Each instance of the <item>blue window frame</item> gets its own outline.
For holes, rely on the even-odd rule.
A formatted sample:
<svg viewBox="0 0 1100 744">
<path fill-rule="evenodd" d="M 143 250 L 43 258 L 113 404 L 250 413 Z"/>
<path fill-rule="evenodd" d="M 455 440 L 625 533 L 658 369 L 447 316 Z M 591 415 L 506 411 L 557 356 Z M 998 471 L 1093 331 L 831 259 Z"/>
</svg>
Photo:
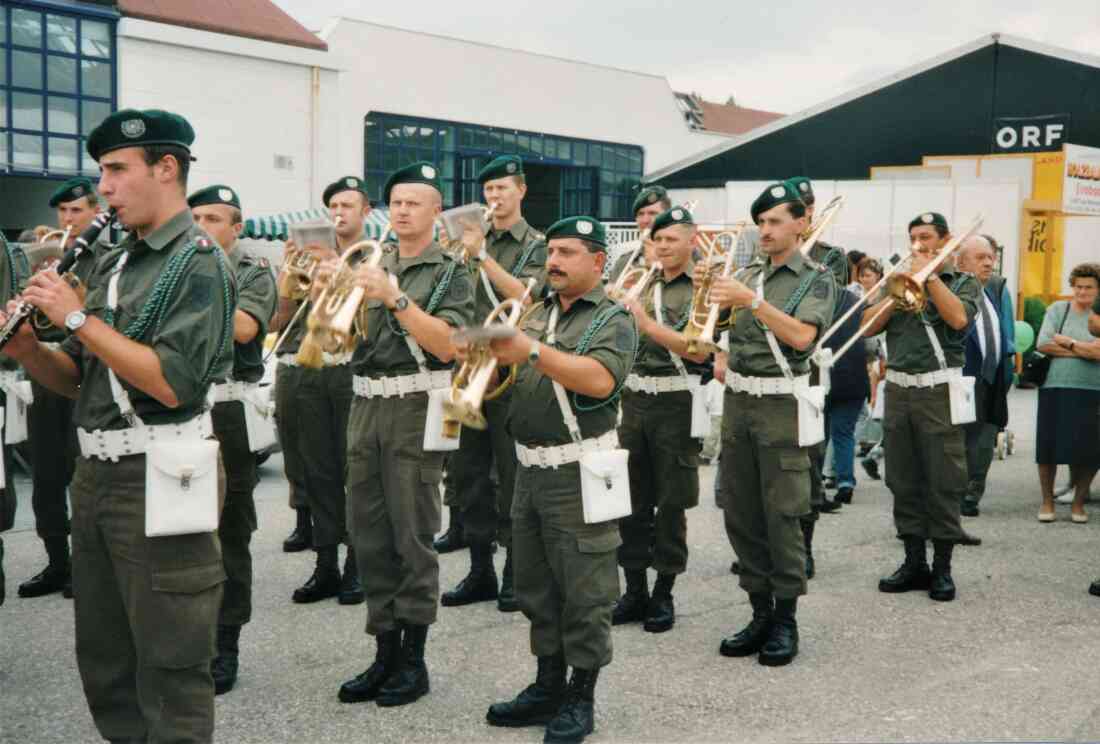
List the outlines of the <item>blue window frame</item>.
<svg viewBox="0 0 1100 744">
<path fill-rule="evenodd" d="M 36 2 L 9 2 L 0 7 L 0 169 L 8 174 L 67 178 L 79 173 L 97 175 L 98 168 L 85 151 L 86 136 L 117 107 L 117 49 L 116 36 L 117 12 L 84 6 L 70 0 L 40 0 Z"/>
<path fill-rule="evenodd" d="M 365 118 L 365 176 L 372 200 L 380 200 L 385 179 L 397 168 L 420 159 L 432 161 L 440 168 L 445 207 L 481 200 L 481 191 L 476 181 L 476 173 L 488 161 L 500 154 L 515 154 L 527 161 L 562 167 L 561 206 L 563 214 L 596 213 L 599 219 L 608 221 L 631 220 L 630 206 L 643 174 L 644 152 L 640 146 L 580 139 L 550 134 L 370 111 Z"/>
</svg>

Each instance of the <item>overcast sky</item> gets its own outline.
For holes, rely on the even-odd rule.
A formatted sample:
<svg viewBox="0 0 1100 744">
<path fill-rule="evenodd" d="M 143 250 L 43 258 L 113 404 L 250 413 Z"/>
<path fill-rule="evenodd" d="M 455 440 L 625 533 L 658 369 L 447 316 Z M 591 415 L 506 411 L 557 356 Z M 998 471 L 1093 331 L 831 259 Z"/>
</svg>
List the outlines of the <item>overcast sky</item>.
<svg viewBox="0 0 1100 744">
<path fill-rule="evenodd" d="M 745 2 L 741 0 L 687 0 L 678 3 L 643 1 L 629 3 L 568 0 L 536 2 L 525 0 L 492 3 L 425 0 L 384 4 L 362 0 L 273 0 L 310 29 L 318 31 L 328 18 L 339 15 L 523 50 L 664 75 L 676 90 L 694 90 L 715 101 L 733 95 L 742 106 L 792 113 L 994 32 L 1008 33 L 1063 48 L 1100 55 L 1100 0 L 974 0 L 917 0 L 906 5 L 895 0 L 869 0 Z"/>
</svg>

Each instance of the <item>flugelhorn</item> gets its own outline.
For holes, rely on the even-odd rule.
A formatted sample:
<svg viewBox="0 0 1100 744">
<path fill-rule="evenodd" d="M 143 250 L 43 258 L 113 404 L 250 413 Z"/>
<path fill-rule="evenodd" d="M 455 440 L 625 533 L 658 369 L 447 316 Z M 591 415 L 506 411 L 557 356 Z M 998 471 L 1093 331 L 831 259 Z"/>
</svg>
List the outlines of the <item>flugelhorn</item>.
<svg viewBox="0 0 1100 744">
<path fill-rule="evenodd" d="M 695 287 L 684 336 L 687 342 L 687 352 L 694 355 L 700 352 L 714 353 L 720 350 L 715 340 L 720 309 L 719 304 L 710 299 L 710 293 L 716 278 L 727 278 L 732 275 L 735 251 L 738 240 L 748 222 L 740 221 L 730 229 L 723 231 L 712 238 L 706 238 L 702 240 L 704 250 L 703 263 L 707 270 L 704 280 Z M 728 246 L 723 246 L 721 238 L 727 235 L 731 238 Z"/>
<path fill-rule="evenodd" d="M 71 225 L 64 230 L 58 229 L 53 230 L 42 235 L 37 241 L 39 245 L 44 244 L 51 240 L 56 236 L 60 236 L 60 245 L 63 251 L 68 241 L 68 238 L 72 230 L 72 226 Z"/>
<path fill-rule="evenodd" d="M 844 197 L 839 195 L 834 197 L 819 211 L 815 212 L 815 218 L 803 235 L 804 241 L 800 249 L 803 256 L 808 256 L 825 230 L 838 214 L 844 203 Z"/>
<path fill-rule="evenodd" d="M 605 290 L 608 297 L 623 304 L 638 300 L 642 295 L 650 282 L 657 273 L 664 269 L 660 261 L 656 261 L 647 268 L 638 267 L 624 269 L 615 285 Z"/>
<path fill-rule="evenodd" d="M 300 365 L 317 369 L 323 365 L 323 352 L 336 353 L 353 351 L 357 334 L 365 337 L 367 329 L 365 318 L 360 318 L 360 310 L 365 308 L 363 301 L 365 290 L 356 282 L 357 274 L 364 268 L 377 267 L 381 261 L 384 251 L 379 240 L 363 240 L 349 247 L 340 257 L 338 267 L 325 283 L 311 309 L 307 319 L 307 334 L 300 345 L 297 360 Z M 367 256 L 361 261 L 354 260 L 361 255 Z"/>
<path fill-rule="evenodd" d="M 467 358 L 453 378 L 450 395 L 443 403 L 444 418 L 443 427 L 444 436 L 452 439 L 458 436 L 460 424 L 480 430 L 487 428 L 487 422 L 482 411 L 483 402 L 500 396 L 514 382 L 516 371 L 515 364 L 511 367 L 507 378 L 491 392 L 487 390 L 498 367 L 498 361 L 490 352 L 491 340 L 508 337 L 517 333 L 524 306 L 530 295 L 537 280 L 530 278 L 520 299 L 508 298 L 499 302 L 480 327 L 461 329 L 453 334 L 454 341 L 468 343 Z"/>
<path fill-rule="evenodd" d="M 342 221 L 341 216 L 335 216 L 331 224 L 322 220 L 310 223 L 301 223 L 291 226 L 291 231 L 296 237 L 295 246 L 288 252 L 278 279 L 278 296 L 284 299 L 299 301 L 309 297 L 313 280 L 317 273 L 321 260 L 308 246 L 314 242 L 323 242 L 331 246 L 335 245 L 334 227 L 339 227 Z"/>
</svg>

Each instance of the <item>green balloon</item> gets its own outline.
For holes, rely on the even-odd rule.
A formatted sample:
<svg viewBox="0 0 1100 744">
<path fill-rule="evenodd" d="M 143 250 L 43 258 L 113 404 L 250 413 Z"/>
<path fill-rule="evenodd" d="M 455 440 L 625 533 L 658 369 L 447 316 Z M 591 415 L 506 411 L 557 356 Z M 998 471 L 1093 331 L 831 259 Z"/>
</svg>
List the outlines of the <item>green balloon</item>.
<svg viewBox="0 0 1100 744">
<path fill-rule="evenodd" d="M 1031 348 L 1035 338 L 1035 334 L 1033 328 L 1027 322 L 1018 319 L 1015 323 L 1015 330 L 1016 348 L 1018 353 L 1025 353 Z"/>
</svg>

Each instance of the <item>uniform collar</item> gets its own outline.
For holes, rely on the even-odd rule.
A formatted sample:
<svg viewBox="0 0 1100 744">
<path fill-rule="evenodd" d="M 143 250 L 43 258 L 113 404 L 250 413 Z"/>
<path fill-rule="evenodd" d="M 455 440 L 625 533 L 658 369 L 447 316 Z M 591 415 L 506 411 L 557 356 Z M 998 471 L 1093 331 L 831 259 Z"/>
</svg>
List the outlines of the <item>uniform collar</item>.
<svg viewBox="0 0 1100 744">
<path fill-rule="evenodd" d="M 590 291 L 576 299 L 570 309 L 576 306 L 578 302 L 583 301 L 593 305 L 597 305 L 607 297 L 602 282 L 597 282 L 596 286 L 591 289 Z M 551 294 L 543 301 L 547 307 L 560 306 L 560 300 L 556 292 Z"/>
<path fill-rule="evenodd" d="M 153 251 L 161 251 L 191 227 L 194 223 L 190 208 L 185 208 L 153 232 L 144 238 L 136 241 L 135 246 L 143 244 Z"/>
<path fill-rule="evenodd" d="M 505 230 L 498 231 L 490 224 L 487 234 L 492 236 L 494 240 L 499 240 L 506 234 L 510 234 L 518 243 L 523 241 L 530 226 L 522 216 L 512 226 Z"/>
<path fill-rule="evenodd" d="M 394 261 L 397 266 L 398 273 L 402 273 L 406 270 L 414 266 L 422 264 L 438 264 L 443 263 L 445 259 L 445 255 L 440 245 L 435 240 L 418 255 L 411 258 L 402 258 L 395 244 L 394 255 Z"/>
<path fill-rule="evenodd" d="M 787 268 L 796 274 L 800 274 L 805 264 L 805 260 L 800 249 L 796 249 L 788 260 L 783 264 L 779 266 L 773 266 L 770 256 L 766 256 L 764 264 L 765 272 L 768 277 L 772 276 L 775 272 L 782 268 Z"/>
<path fill-rule="evenodd" d="M 658 272 L 657 277 L 658 281 L 667 286 L 685 280 L 691 283 L 693 280 L 694 262 L 689 260 L 689 261 L 680 274 L 670 280 L 665 279 L 663 272 Z"/>
<path fill-rule="evenodd" d="M 234 271 L 238 270 L 240 264 L 244 255 L 238 239 L 226 254 L 229 260 L 231 266 Z"/>
</svg>

